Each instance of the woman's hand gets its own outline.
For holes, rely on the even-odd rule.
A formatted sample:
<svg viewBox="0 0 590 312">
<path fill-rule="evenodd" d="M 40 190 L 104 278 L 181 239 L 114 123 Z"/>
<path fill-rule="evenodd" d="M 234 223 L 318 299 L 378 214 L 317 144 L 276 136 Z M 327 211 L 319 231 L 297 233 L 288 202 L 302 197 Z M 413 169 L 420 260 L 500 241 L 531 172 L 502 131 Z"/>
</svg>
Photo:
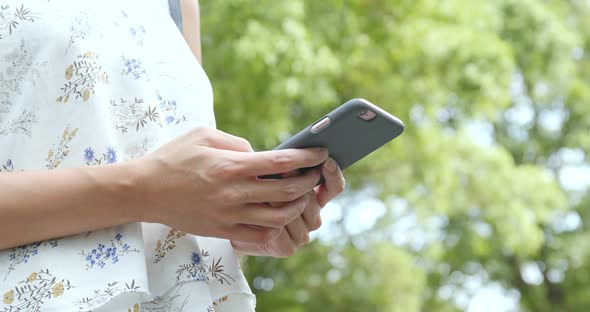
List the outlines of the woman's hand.
<svg viewBox="0 0 590 312">
<path fill-rule="evenodd" d="M 341 171 L 335 161 L 330 158 L 324 164 L 321 170 L 325 183 L 315 187 L 309 194 L 312 197 L 302 214 L 285 227 L 278 237 L 267 242 L 261 242 L 255 243 L 232 240 L 232 245 L 237 253 L 242 254 L 260 256 L 287 257 L 291 256 L 299 247 L 309 242 L 309 233 L 319 228 L 321 224 L 320 209 L 325 206 L 328 202 L 344 190 L 345 181 Z M 279 205 L 273 204 L 273 206 L 281 206 Z"/>
<path fill-rule="evenodd" d="M 235 241 L 263 243 L 271 241 L 281 234 L 283 228 L 302 215 L 312 198 L 314 204 L 308 210 L 319 211 L 317 200 L 324 203 L 329 196 L 318 197 L 305 195 L 313 190 L 320 177 L 320 170 L 312 170 L 303 175 L 284 179 L 257 179 L 257 176 L 293 171 L 299 168 L 316 166 L 323 163 L 329 157 L 326 149 L 309 149 L 254 152 L 247 141 L 214 129 L 198 128 L 170 142 L 144 158 L 131 162 L 135 172 L 141 177 L 137 179 L 140 200 L 143 204 L 135 210 L 143 221 L 161 223 L 195 235 L 225 238 Z M 280 207 L 272 207 L 263 203 L 279 202 L 287 203 Z M 310 224 L 318 224 L 314 215 L 307 213 Z"/>
</svg>

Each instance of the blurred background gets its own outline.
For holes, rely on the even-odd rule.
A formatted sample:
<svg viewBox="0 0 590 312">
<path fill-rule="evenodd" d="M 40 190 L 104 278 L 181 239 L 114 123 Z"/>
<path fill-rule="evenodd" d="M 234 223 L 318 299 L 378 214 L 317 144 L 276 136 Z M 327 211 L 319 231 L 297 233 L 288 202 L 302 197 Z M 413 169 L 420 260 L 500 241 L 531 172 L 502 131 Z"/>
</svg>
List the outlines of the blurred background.
<svg viewBox="0 0 590 312">
<path fill-rule="evenodd" d="M 201 2 L 204 66 L 213 83 L 219 129 L 250 139 L 256 150 L 269 149 L 350 98 L 363 97 L 401 118 L 407 125 L 404 135 L 345 171 L 347 192 L 322 210 L 324 224 L 310 243 L 289 259 L 247 258 L 245 272 L 258 298 L 258 311 L 473 311 L 587 311 L 590 303 L 590 231 L 588 227 L 590 170 L 587 154 L 590 148 L 590 58 L 587 52 L 590 42 L 590 3 L 585 0 L 506 0 L 484 1 L 462 0 L 288 0 L 270 1 L 222 0 Z"/>
</svg>

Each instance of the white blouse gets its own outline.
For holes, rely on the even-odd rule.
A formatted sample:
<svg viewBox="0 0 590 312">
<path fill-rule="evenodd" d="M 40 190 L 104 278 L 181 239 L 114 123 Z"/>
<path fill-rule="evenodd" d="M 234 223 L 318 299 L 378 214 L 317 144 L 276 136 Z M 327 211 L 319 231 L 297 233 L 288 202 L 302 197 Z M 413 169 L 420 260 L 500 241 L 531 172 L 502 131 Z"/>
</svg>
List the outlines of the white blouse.
<svg viewBox="0 0 590 312">
<path fill-rule="evenodd" d="M 211 85 L 170 16 L 166 0 L 0 0 L 0 172 L 27 170 L 48 170 L 115 163 L 143 156 L 196 126 L 215 126 Z M 136 223 L 35 243 L 0 252 L 0 311 L 254 311 L 255 299 L 242 273 L 230 243 L 226 240 L 193 236 L 160 224 Z"/>
</svg>

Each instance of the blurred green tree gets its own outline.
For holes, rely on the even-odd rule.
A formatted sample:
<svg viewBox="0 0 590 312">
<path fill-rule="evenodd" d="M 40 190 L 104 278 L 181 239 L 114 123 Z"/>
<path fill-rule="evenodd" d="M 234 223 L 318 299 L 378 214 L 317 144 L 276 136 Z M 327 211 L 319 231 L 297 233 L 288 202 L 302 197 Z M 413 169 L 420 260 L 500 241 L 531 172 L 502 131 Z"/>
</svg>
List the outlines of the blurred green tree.
<svg viewBox="0 0 590 312">
<path fill-rule="evenodd" d="M 516 293 L 522 311 L 586 311 L 590 303 L 590 229 L 590 199 L 585 188 L 568 185 L 566 172 L 581 170 L 588 165 L 586 154 L 590 151 L 590 57 L 585 53 L 590 47 L 590 5 L 584 0 L 553 1 L 531 0 L 472 1 L 468 0 L 317 0 L 261 1 L 228 0 L 202 1 L 204 64 L 214 86 L 219 129 L 247 138 L 258 149 L 268 149 L 349 98 L 364 97 L 405 120 L 407 131 L 398 139 L 347 170 L 348 191 L 339 204 L 344 212 L 336 228 L 338 240 L 317 240 L 288 259 L 248 258 L 246 272 L 258 295 L 258 311 L 459 311 L 466 308 L 456 295 L 469 290 L 467 279 L 477 276 L 483 284 L 498 283 L 509 293 Z M 361 209 L 354 200 L 367 189 L 388 208 L 371 229 L 349 234 L 345 225 L 349 209 Z M 413 219 L 404 241 L 393 239 L 402 219 Z"/>
</svg>

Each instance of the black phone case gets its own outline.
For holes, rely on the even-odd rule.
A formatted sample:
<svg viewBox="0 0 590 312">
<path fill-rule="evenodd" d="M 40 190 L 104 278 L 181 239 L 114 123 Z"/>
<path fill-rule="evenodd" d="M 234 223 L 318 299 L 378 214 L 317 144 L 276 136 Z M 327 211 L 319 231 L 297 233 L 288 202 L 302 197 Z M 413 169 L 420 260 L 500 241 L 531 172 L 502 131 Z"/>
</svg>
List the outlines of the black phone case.
<svg viewBox="0 0 590 312">
<path fill-rule="evenodd" d="M 402 121 L 373 104 L 363 99 L 352 99 L 345 103 L 284 142 L 278 146 L 274 150 L 293 148 L 324 147 L 328 149 L 331 157 L 338 163 L 342 170 L 348 167 L 398 136 L 403 132 L 405 126 Z M 312 133 L 312 127 L 326 117 L 330 118 L 330 124 L 320 132 Z M 376 113 L 376 117 L 371 120 L 367 121 L 359 117 L 359 113 L 368 109 Z"/>
</svg>

